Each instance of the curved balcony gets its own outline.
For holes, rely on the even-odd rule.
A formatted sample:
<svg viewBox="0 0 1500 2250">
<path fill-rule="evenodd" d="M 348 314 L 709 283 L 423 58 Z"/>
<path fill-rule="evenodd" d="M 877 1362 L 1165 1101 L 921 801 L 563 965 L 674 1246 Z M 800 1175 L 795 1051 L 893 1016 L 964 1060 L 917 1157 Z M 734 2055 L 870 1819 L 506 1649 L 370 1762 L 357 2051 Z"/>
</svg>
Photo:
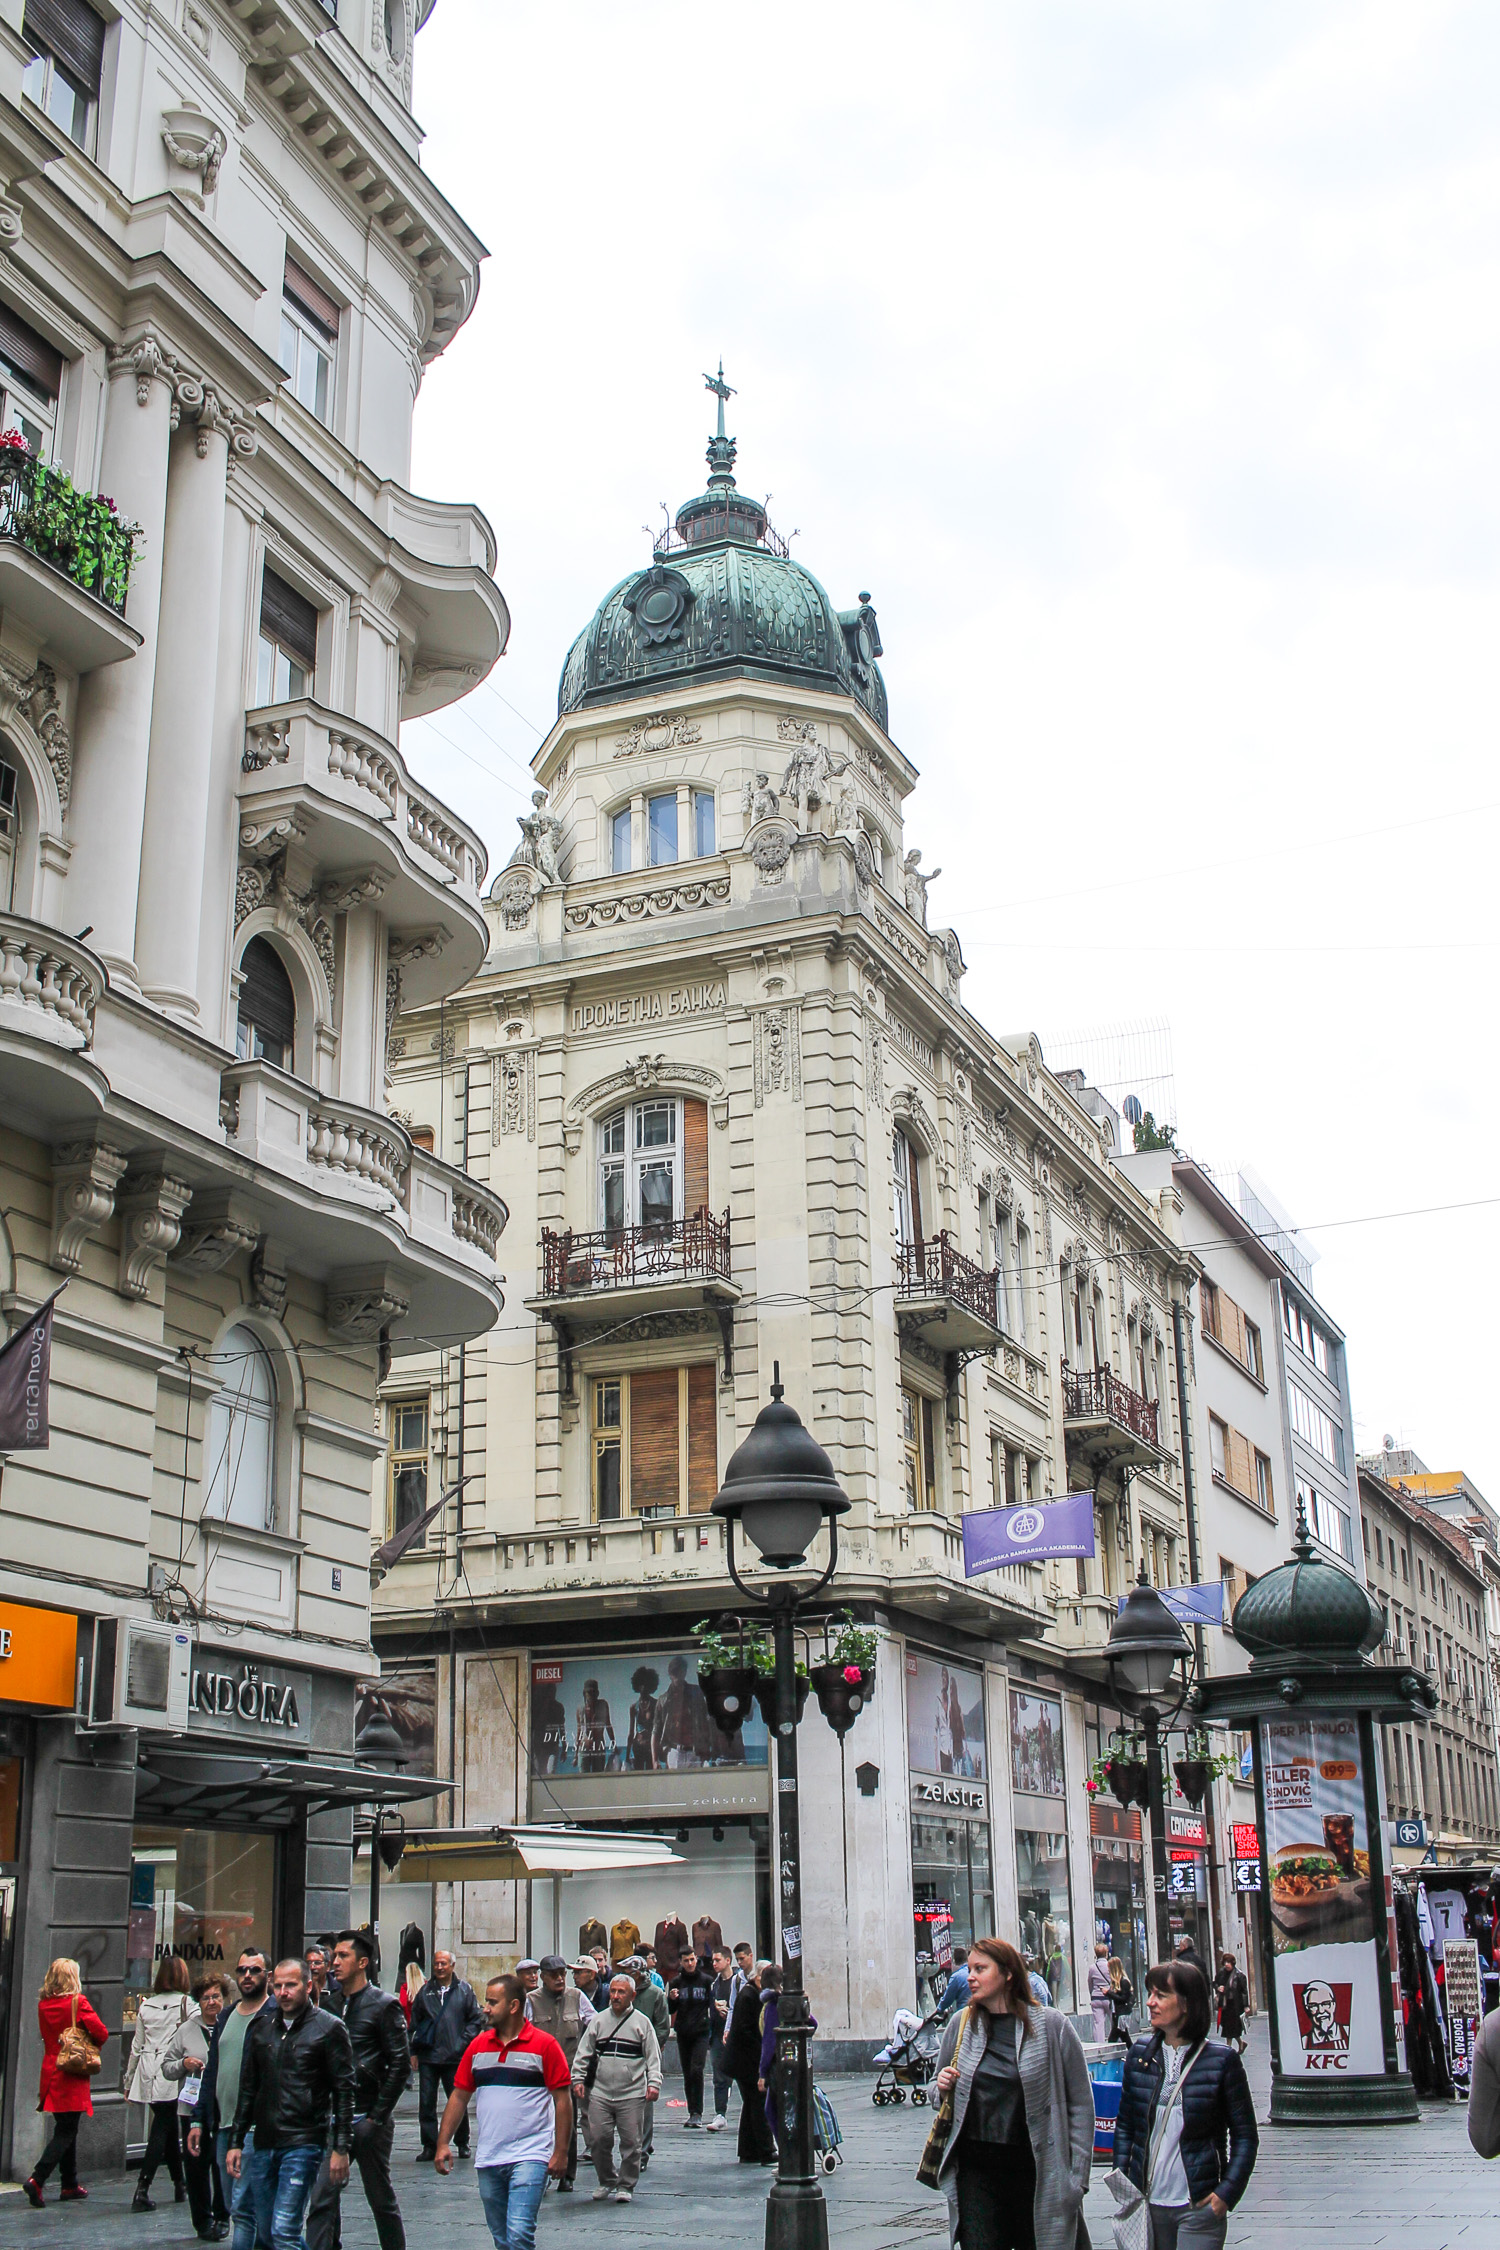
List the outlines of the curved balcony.
<svg viewBox="0 0 1500 2250">
<path fill-rule="evenodd" d="M 42 1139 L 99 1115 L 108 1085 L 92 1058 L 96 1006 L 109 985 L 105 965 L 80 944 L 45 925 L 0 912 L 0 1062 L 8 1102 L 33 1125 Z"/>
<path fill-rule="evenodd" d="M 281 837 L 293 838 L 315 865 L 319 880 L 333 884 L 373 875 L 379 884 L 371 893 L 393 936 L 404 936 L 403 1001 L 416 1006 L 454 990 L 479 970 L 489 941 L 479 897 L 488 857 L 477 834 L 435 796 L 412 779 L 397 747 L 375 731 L 304 698 L 248 713 L 238 789 L 244 846 L 251 849 Z"/>
<path fill-rule="evenodd" d="M 1075 1369 L 1062 1362 L 1064 1437 L 1068 1457 L 1081 1460 L 1094 1472 L 1113 1467 L 1149 1466 L 1161 1461 L 1158 1402 L 1145 1398 L 1125 1384 L 1109 1368 Z"/>
<path fill-rule="evenodd" d="M 508 607 L 493 577 L 497 551 L 493 531 L 477 507 L 422 498 L 389 481 L 380 487 L 375 514 L 393 546 L 391 565 L 412 593 L 409 607 L 417 620 L 416 644 L 402 691 L 402 718 L 435 712 L 456 700 L 487 675 L 506 647 L 510 626 Z"/>
<path fill-rule="evenodd" d="M 732 1372 L 733 1310 L 743 1292 L 732 1278 L 729 1211 L 718 1217 L 702 1207 L 694 1214 L 666 1223 L 586 1231 L 542 1229 L 542 1287 L 539 1295 L 527 1300 L 527 1308 L 552 1323 L 567 1356 L 574 1332 L 601 1325 L 615 1327 L 640 1315 L 677 1311 L 711 1313 L 719 1322 L 726 1372 Z"/>
<path fill-rule="evenodd" d="M 944 1352 L 989 1350 L 1000 1338 L 996 1277 L 953 1247 L 945 1231 L 935 1236 L 897 1245 L 896 1309 L 898 1324 Z"/>
<path fill-rule="evenodd" d="M 437 1334 L 456 1339 L 490 1327 L 502 1303 L 494 1260 L 509 1213 L 503 1200 L 461 1171 L 416 1148 L 396 1120 L 316 1089 L 263 1061 L 236 1063 L 221 1074 L 221 1116 L 227 1148 L 253 1168 L 246 1199 L 282 1205 L 266 1225 L 273 1234 L 295 1224 L 300 1261 L 330 1277 L 330 1289 L 386 1309 L 380 1323 L 397 1338 Z"/>
</svg>

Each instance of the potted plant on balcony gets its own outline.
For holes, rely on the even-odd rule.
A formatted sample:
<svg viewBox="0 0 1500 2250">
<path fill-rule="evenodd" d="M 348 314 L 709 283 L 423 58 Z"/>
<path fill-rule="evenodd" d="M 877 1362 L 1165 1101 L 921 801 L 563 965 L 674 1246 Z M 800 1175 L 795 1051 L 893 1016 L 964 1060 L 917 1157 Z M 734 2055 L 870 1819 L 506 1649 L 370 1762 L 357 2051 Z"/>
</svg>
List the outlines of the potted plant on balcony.
<svg viewBox="0 0 1500 2250">
<path fill-rule="evenodd" d="M 726 1734 L 737 1735 L 750 1711 L 756 1685 L 756 1670 L 746 1645 L 725 1640 L 710 1620 L 693 1627 L 693 1636 L 698 1644 L 698 1682 L 716 1725 Z"/>
<path fill-rule="evenodd" d="M 841 1741 L 872 1695 L 878 1643 L 874 1630 L 857 1625 L 847 1611 L 826 1662 L 811 1669 L 809 1677 L 823 1715 Z"/>
</svg>

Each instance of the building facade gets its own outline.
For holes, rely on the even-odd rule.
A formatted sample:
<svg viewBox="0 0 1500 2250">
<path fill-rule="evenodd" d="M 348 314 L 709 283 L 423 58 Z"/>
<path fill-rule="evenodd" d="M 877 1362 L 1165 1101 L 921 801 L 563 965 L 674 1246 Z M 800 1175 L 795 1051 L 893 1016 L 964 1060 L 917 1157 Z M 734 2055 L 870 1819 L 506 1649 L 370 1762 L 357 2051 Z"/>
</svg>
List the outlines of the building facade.
<svg viewBox="0 0 1500 2250">
<path fill-rule="evenodd" d="M 1066 2008 L 1079 2005 L 1096 1927 L 1138 1973 L 1146 1958 L 1149 1882 L 1136 1813 L 1092 1806 L 1083 1784 L 1113 1725 L 1100 1650 L 1140 1559 L 1163 1585 L 1188 1574 L 1174 1311 L 1192 1282 L 1174 1182 L 1147 1193 L 1120 1171 L 1114 1113 L 1048 1069 L 1034 1037 L 996 1037 L 965 1008 L 959 936 L 935 925 L 910 819 L 917 771 L 892 734 L 869 596 L 839 610 L 738 487 L 721 415 L 708 489 L 611 592 L 568 654 L 520 845 L 486 898 L 491 944 L 482 972 L 442 1008 L 408 1005 L 398 1029 L 394 1100 L 409 1129 L 500 1193 L 511 1211 L 509 1310 L 486 1343 L 403 1365 L 383 1387 L 390 1458 L 375 1500 L 377 1541 L 413 1522 L 460 1476 L 468 1480 L 375 1591 L 376 1634 L 393 1715 L 406 1714 L 469 1827 L 528 1819 L 666 1827 L 684 1864 L 628 1879 L 568 1883 L 563 1938 L 708 1920 L 772 1954 L 771 1771 L 763 1728 L 720 1737 L 696 1687 L 695 1623 L 734 1610 L 714 1490 L 767 1394 L 774 1362 L 850 1497 L 833 1595 L 879 1634 L 876 1693 L 842 1746 L 814 1715 L 802 1726 L 805 1958 L 822 2036 L 870 2047 L 943 1960 L 947 1944 L 995 1928 L 1017 1932 Z M 1093 1491 L 1097 1555 L 964 1577 L 964 1514 Z M 551 1905 L 515 1885 L 468 1883 L 409 1895 L 474 1974 L 551 1939 Z"/>
<path fill-rule="evenodd" d="M 463 821 L 414 781 L 396 744 L 402 718 L 449 702 L 495 661 L 509 628 L 482 516 L 408 491 L 411 415 L 422 372 L 472 306 L 482 248 L 421 171 L 411 99 L 412 44 L 431 0 L 90 5 L 0 0 L 0 1195 L 0 1301 L 11 1333 L 57 1290 L 48 1446 L 11 1454 L 0 1470 L 0 1912 L 4 2162 L 25 2172 L 41 2143 L 35 1994 L 51 1957 L 74 1955 L 110 2031 L 85 2161 L 117 2159 L 145 2125 L 119 2098 L 135 2005 L 165 1951 L 215 1966 L 247 1940 L 294 1947 L 347 1912 L 357 1684 L 371 1674 L 367 1529 L 378 1382 L 416 1337 L 477 1337 L 496 1319 L 502 1201 L 414 1143 L 385 1110 L 388 1033 L 397 1008 L 460 986 L 485 958 L 484 850 Z"/>
</svg>

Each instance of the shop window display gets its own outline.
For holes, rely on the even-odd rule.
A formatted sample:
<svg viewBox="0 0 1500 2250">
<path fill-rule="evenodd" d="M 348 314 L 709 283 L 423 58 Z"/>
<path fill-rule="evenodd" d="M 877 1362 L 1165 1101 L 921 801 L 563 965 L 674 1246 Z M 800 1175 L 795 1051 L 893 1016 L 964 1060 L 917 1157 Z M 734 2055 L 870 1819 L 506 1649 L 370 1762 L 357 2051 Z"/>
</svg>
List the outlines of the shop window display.
<svg viewBox="0 0 1500 2250">
<path fill-rule="evenodd" d="M 124 2022 L 132 2024 L 141 1998 L 150 1990 L 161 1958 L 170 1953 L 185 1958 L 194 1977 L 227 1972 L 244 1944 L 273 1948 L 277 1844 L 270 1834 L 219 1829 L 136 1826 L 132 1841 L 132 1880 L 126 1955 Z"/>
<path fill-rule="evenodd" d="M 1054 2004 L 1070 2010 L 1074 2004 L 1074 1952 L 1066 1837 L 1062 1832 L 1016 1830 L 1018 1916 L 1021 1950 L 1046 1981 Z"/>
</svg>

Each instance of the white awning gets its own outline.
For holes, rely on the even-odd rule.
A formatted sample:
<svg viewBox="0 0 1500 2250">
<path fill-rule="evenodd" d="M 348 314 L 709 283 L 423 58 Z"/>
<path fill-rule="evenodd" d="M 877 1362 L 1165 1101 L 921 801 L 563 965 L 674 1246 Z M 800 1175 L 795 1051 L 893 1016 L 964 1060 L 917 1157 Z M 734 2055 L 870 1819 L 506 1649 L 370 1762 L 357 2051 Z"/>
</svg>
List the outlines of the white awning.
<svg viewBox="0 0 1500 2250">
<path fill-rule="evenodd" d="M 395 1879 L 404 1883 L 540 1879 L 681 1863 L 681 1856 L 660 1838 L 616 1832 L 541 1826 L 477 1831 L 427 1831 L 407 1842 Z"/>
</svg>

